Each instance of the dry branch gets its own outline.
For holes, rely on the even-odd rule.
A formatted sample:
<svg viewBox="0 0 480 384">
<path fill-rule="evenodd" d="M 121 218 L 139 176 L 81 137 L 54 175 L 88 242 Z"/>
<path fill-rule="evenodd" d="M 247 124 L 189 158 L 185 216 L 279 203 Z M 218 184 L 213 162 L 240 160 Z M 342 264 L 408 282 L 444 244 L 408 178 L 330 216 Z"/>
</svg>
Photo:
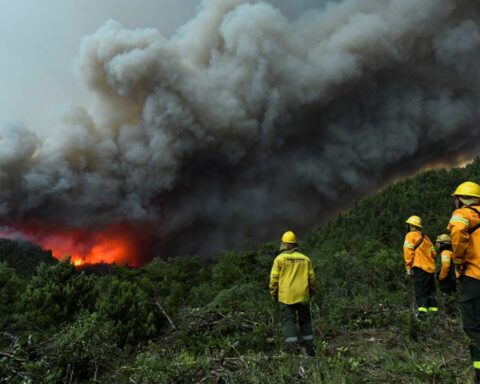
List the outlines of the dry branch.
<svg viewBox="0 0 480 384">
<path fill-rule="evenodd" d="M 169 323 L 172 328 L 172 330 L 176 330 L 176 326 L 175 325 L 169 316 L 161 305 L 158 300 L 154 302 L 155 303 L 161 311 L 165 317 L 166 317 Z"/>
</svg>

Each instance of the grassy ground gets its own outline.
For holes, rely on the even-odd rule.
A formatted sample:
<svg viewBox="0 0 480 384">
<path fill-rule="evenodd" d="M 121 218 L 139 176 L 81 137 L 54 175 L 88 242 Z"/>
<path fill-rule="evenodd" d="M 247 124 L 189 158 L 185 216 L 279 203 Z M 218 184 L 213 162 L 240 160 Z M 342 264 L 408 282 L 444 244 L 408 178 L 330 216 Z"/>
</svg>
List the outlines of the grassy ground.
<svg viewBox="0 0 480 384">
<path fill-rule="evenodd" d="M 459 383 L 469 383 L 472 374 L 467 347 L 458 317 L 448 317 L 440 313 L 421 321 L 416 319 L 411 310 L 406 309 L 397 313 L 398 321 L 388 327 L 377 328 L 349 329 L 339 325 L 322 323 L 321 314 L 314 309 L 317 357 L 310 358 L 301 353 L 293 355 L 284 351 L 280 335 L 276 331 L 268 341 L 264 352 L 245 349 L 244 343 L 249 341 L 226 337 L 223 349 L 206 347 L 202 353 L 192 353 L 191 348 L 183 349 L 176 336 L 172 336 L 172 341 L 177 340 L 175 356 L 166 345 L 151 345 L 151 350 L 137 359 L 138 371 L 135 365 L 111 378 L 114 382 L 151 383 L 169 382 L 188 383 L 268 383 L 274 384 L 299 382 L 340 384 L 363 383 Z M 251 334 L 252 329 L 245 325 L 245 335 Z M 244 321 L 239 313 L 239 322 Z"/>
</svg>

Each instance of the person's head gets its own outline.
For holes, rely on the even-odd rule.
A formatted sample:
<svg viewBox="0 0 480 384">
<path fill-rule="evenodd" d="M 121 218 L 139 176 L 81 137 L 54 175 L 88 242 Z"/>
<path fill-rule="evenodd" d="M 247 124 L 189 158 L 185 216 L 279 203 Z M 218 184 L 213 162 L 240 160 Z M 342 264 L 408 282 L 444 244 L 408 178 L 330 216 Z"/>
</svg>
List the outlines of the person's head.
<svg viewBox="0 0 480 384">
<path fill-rule="evenodd" d="M 404 222 L 407 223 L 407 230 L 410 231 L 415 231 L 413 230 L 421 231 L 422 227 L 422 222 L 420 217 L 416 215 L 412 215 Z"/>
<path fill-rule="evenodd" d="M 297 247 L 297 239 L 295 234 L 291 231 L 287 231 L 282 235 L 280 249 L 281 251 L 293 249 Z"/>
<path fill-rule="evenodd" d="M 443 248 L 451 245 L 451 237 L 447 234 L 442 234 L 436 237 L 436 247 L 439 248 Z"/>
<path fill-rule="evenodd" d="M 474 182 L 468 181 L 461 184 L 457 187 L 455 191 L 452 195 L 454 197 L 455 207 L 458 209 L 464 206 L 479 205 L 480 203 L 480 185 Z"/>
</svg>

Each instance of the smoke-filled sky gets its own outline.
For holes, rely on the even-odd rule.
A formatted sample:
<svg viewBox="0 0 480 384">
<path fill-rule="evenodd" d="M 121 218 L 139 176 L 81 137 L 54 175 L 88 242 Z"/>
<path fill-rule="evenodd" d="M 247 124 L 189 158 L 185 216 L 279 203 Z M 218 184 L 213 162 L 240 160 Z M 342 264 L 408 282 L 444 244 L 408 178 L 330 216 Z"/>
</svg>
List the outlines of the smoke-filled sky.
<svg viewBox="0 0 480 384">
<path fill-rule="evenodd" d="M 23 122 L 33 129 L 46 130 L 66 104 L 76 104 L 89 105 L 88 93 L 74 75 L 74 59 L 77 55 L 81 39 L 85 36 L 92 33 L 110 19 L 119 21 L 123 27 L 131 29 L 144 28 L 155 28 L 164 36 L 169 37 L 180 26 L 193 17 L 200 4 L 199 0 L 48 0 L 0 0 L 0 125 L 13 122 Z M 293 16 L 313 6 L 317 0 L 273 0 L 287 15 Z"/>
<path fill-rule="evenodd" d="M 0 124 L 15 121 L 25 122 L 34 129 L 48 129 L 49 120 L 54 119 L 60 108 L 68 103 L 88 104 L 88 95 L 80 83 L 75 79 L 73 62 L 78 53 L 80 42 L 83 37 L 93 32 L 110 19 L 118 20 L 127 28 L 133 29 L 150 27 L 158 29 L 164 36 L 170 36 L 179 26 L 193 17 L 198 0 L 104 0 L 100 1 L 90 0 L 0 0 Z"/>
<path fill-rule="evenodd" d="M 156 252 L 212 254 L 222 249 L 240 246 L 247 240 L 275 240 L 286 228 L 305 232 L 355 200 L 395 179 L 438 162 L 452 164 L 477 152 L 480 88 L 480 7 L 475 0 L 419 0 L 259 1 L 237 0 L 101 2 L 101 7 L 92 2 L 42 1 L 0 2 L 0 28 L 7 28 L 9 37 L 0 29 L 1 47 L 7 47 L 1 55 L 0 146 L 0 214 L 3 224 L 15 226 L 27 222 L 87 229 L 109 227 L 123 223 L 148 227 L 149 243 Z M 58 107 L 57 121 L 51 124 L 43 115 Z M 19 22 L 2 20 L 5 13 L 16 14 Z M 75 72 L 77 84 L 70 80 Z"/>
</svg>

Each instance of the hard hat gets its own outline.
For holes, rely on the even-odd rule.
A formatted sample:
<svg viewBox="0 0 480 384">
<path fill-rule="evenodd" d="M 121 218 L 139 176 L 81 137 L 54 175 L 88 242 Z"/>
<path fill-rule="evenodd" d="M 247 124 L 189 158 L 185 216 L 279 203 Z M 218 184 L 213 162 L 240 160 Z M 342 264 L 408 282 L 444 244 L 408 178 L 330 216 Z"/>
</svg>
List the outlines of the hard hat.
<svg viewBox="0 0 480 384">
<path fill-rule="evenodd" d="M 451 237 L 447 234 L 440 234 L 436 239 L 437 242 L 444 243 L 451 243 Z"/>
<path fill-rule="evenodd" d="M 281 240 L 283 243 L 296 244 L 297 242 L 296 236 L 292 231 L 288 231 L 284 233 Z"/>
<path fill-rule="evenodd" d="M 480 197 L 480 185 L 474 182 L 468 181 L 459 185 L 455 191 L 452 195 L 453 196 L 463 196 L 476 197 Z"/>
<path fill-rule="evenodd" d="M 409 224 L 417 227 L 422 228 L 422 224 L 421 219 L 419 216 L 413 215 L 414 216 L 410 216 L 405 222 Z"/>
</svg>

